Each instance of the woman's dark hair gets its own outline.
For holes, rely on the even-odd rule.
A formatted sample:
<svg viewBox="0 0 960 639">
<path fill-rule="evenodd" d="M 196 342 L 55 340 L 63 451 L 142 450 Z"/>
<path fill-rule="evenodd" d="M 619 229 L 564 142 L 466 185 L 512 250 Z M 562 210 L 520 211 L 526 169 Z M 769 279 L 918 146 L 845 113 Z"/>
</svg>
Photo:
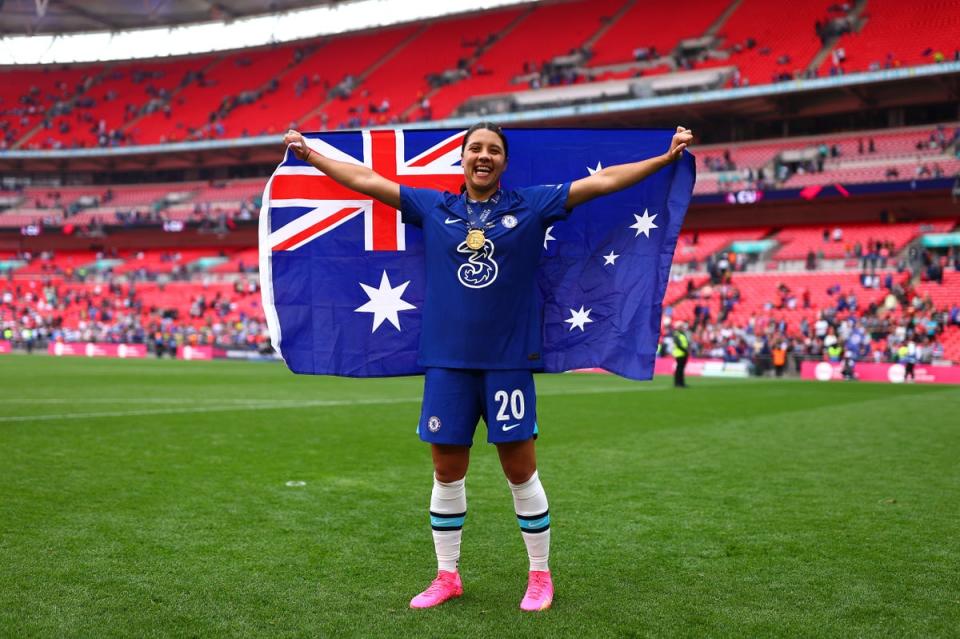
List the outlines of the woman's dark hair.
<svg viewBox="0 0 960 639">
<path fill-rule="evenodd" d="M 501 127 L 493 122 L 485 121 L 480 121 L 469 127 L 463 139 L 461 150 L 462 154 L 465 150 L 466 146 L 469 139 L 474 132 L 483 129 L 491 131 L 499 137 L 502 143 L 505 157 L 509 156 L 507 139 Z"/>
</svg>

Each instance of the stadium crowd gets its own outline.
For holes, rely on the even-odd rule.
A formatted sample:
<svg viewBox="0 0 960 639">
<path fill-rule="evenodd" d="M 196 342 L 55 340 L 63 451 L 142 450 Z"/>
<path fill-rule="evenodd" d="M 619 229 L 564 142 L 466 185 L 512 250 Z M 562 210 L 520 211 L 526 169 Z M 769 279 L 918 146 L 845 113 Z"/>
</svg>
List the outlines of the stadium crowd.
<svg viewBox="0 0 960 639">
<path fill-rule="evenodd" d="M 0 284 L 0 337 L 27 351 L 46 347 L 48 342 L 91 342 L 145 344 L 159 356 L 165 352 L 173 354 L 179 345 L 210 346 L 226 349 L 269 350 L 269 338 L 266 324 L 259 306 L 259 289 L 256 280 L 241 278 L 234 279 L 232 294 L 226 294 L 221 290 L 210 293 L 204 291 L 204 281 L 190 287 L 197 292 L 184 304 L 151 302 L 141 290 L 136 272 L 130 279 L 107 275 L 93 275 L 79 269 L 69 274 L 66 280 L 45 275 L 38 280 L 24 281 L 9 280 Z M 166 286 L 177 286 L 160 275 L 152 289 L 163 293 Z"/>
<path fill-rule="evenodd" d="M 898 262 L 899 271 L 874 272 L 875 263 L 864 258 L 859 290 L 832 283 L 826 291 L 830 304 L 813 305 L 809 288 L 795 290 L 782 282 L 771 299 L 751 300 L 748 313 L 740 312 L 744 304 L 737 282 L 744 264 L 723 254 L 707 263 L 710 280 L 701 287 L 689 286 L 685 297 L 695 302 L 689 328 L 690 355 L 734 361 L 752 361 L 759 374 L 786 364 L 785 356 L 797 363 L 804 359 L 840 361 L 845 355 L 860 361 L 893 362 L 904 358 L 903 348 L 909 345 L 917 362 L 928 362 L 945 357 L 941 336 L 948 327 L 960 327 L 960 305 L 937 306 L 929 295 L 923 296 L 909 282 L 923 280 L 942 283 L 944 268 L 960 271 L 960 251 L 952 250 L 940 254 L 925 250 Z M 11 271 L 0 287 L 0 328 L 3 338 L 25 349 L 44 346 L 50 341 L 147 344 L 155 353 L 169 352 L 182 344 L 269 350 L 269 336 L 259 303 L 257 281 L 235 275 L 229 294 L 207 274 L 191 273 L 170 254 L 171 268 L 160 272 L 141 267 L 120 275 L 78 267 L 42 267 L 40 276 L 32 280 L 14 280 Z M 142 289 L 163 292 L 165 287 L 190 286 L 189 302 L 154 304 Z M 670 337 L 673 309 L 665 309 L 665 338 L 669 353 Z M 39 265 L 49 261 L 50 254 L 37 256 Z M 253 273 L 254 264 L 237 269 Z"/>
<path fill-rule="evenodd" d="M 879 300 L 863 304 L 854 288 L 844 291 L 839 283 L 831 284 L 825 292 L 833 302 L 816 309 L 811 303 L 811 294 L 808 288 L 797 291 L 782 283 L 778 284 L 776 297 L 761 302 L 745 319 L 733 320 L 730 316 L 741 302 L 741 293 L 736 283 L 737 277 L 732 269 L 714 269 L 711 283 L 688 291 L 686 298 L 696 300 L 693 319 L 688 327 L 682 322 L 672 322 L 672 308 L 665 311 L 665 325 L 669 328 L 663 351 L 669 353 L 672 347 L 671 334 L 678 324 L 688 328 L 691 356 L 718 359 L 729 362 L 750 361 L 757 375 L 777 368 L 781 375 L 790 358 L 798 370 L 802 360 L 900 362 L 909 357 L 913 362 L 926 363 L 944 359 L 945 353 L 941 337 L 949 327 L 960 328 L 960 304 L 936 305 L 929 294 L 923 296 L 911 283 L 917 277 L 935 283 L 944 281 L 942 263 L 948 260 L 926 251 L 921 253 L 912 268 L 903 268 L 903 276 L 888 272 L 881 275 L 865 270 L 861 276 L 861 292 L 884 292 Z M 950 262 L 955 270 L 960 271 L 960 252 L 952 252 Z M 798 321 L 796 310 L 809 310 Z M 713 316 L 713 306 L 719 309 L 717 316 Z"/>
</svg>

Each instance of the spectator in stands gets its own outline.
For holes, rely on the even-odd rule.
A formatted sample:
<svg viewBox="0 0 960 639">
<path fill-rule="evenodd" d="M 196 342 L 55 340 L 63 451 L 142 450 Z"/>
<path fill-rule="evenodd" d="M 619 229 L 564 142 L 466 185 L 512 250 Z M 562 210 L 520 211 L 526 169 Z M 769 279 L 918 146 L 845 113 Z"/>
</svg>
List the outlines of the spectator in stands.
<svg viewBox="0 0 960 639">
<path fill-rule="evenodd" d="M 900 361 L 904 365 L 905 369 L 904 382 L 915 382 L 915 366 L 917 362 L 917 344 L 911 339 L 899 347 L 897 355 Z"/>
<path fill-rule="evenodd" d="M 776 377 L 782 377 L 787 364 L 787 343 L 781 337 L 772 350 L 772 361 L 774 368 Z"/>
<path fill-rule="evenodd" d="M 682 322 L 675 327 L 672 335 L 673 341 L 673 347 L 672 354 L 675 359 L 674 380 L 674 387 L 679 388 L 686 388 L 685 377 L 685 368 L 689 357 L 690 349 L 690 341 L 686 331 L 686 325 Z"/>
<path fill-rule="evenodd" d="M 854 352 L 850 350 L 846 350 L 844 354 L 841 373 L 843 378 L 848 381 L 855 381 L 856 379 L 855 369 L 856 363 Z"/>
</svg>

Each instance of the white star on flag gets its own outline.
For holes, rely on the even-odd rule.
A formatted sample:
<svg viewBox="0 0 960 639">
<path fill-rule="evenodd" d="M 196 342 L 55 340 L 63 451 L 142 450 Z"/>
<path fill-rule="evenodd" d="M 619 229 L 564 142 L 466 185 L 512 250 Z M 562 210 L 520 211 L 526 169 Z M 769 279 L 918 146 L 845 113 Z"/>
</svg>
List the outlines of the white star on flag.
<svg viewBox="0 0 960 639">
<path fill-rule="evenodd" d="M 586 323 L 591 323 L 595 320 L 590 319 L 589 315 L 592 309 L 588 309 L 584 310 L 584 306 L 582 304 L 578 312 L 573 309 L 569 309 L 571 313 L 571 318 L 564 320 L 566 323 L 570 323 L 571 325 L 569 330 L 572 331 L 575 327 L 584 332 Z"/>
<path fill-rule="evenodd" d="M 615 260 L 621 256 L 616 254 L 611 250 L 610 254 L 602 256 L 605 260 L 604 265 L 615 265 Z"/>
<path fill-rule="evenodd" d="M 402 296 L 409 283 L 409 280 L 393 288 L 384 269 L 379 289 L 367 285 L 361 282 L 360 285 L 369 297 L 369 301 L 354 311 L 374 314 L 371 333 L 375 332 L 384 321 L 388 320 L 397 330 L 401 330 L 398 315 L 399 311 L 416 309 L 415 306 L 403 300 Z"/>
<path fill-rule="evenodd" d="M 659 227 L 653 223 L 658 214 L 650 216 L 648 211 L 646 208 L 642 216 L 635 214 L 636 222 L 634 225 L 630 225 L 630 228 L 636 229 L 636 237 L 639 237 L 642 232 L 648 239 L 650 236 L 650 230 Z"/>
<path fill-rule="evenodd" d="M 551 234 L 553 227 L 551 226 L 546 229 L 544 243 L 543 245 L 545 250 L 546 250 L 548 246 L 548 242 L 552 240 L 555 241 L 556 239 Z"/>
<path fill-rule="evenodd" d="M 603 169 L 602 164 L 601 162 L 598 162 L 597 167 L 595 168 L 586 167 L 590 175 L 593 175 Z"/>
</svg>

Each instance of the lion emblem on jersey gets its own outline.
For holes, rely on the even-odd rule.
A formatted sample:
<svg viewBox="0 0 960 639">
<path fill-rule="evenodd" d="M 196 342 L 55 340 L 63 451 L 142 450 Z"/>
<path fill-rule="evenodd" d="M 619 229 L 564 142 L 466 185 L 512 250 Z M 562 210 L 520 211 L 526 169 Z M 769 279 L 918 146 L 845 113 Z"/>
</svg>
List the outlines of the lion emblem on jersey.
<svg viewBox="0 0 960 639">
<path fill-rule="evenodd" d="M 483 288 L 494 282 L 498 274 L 498 265 L 493 258 L 494 250 L 494 244 L 490 239 L 486 239 L 483 246 L 476 250 L 470 249 L 464 241 L 457 248 L 457 252 L 469 255 L 467 261 L 459 267 L 457 273 L 459 281 L 468 288 Z"/>
</svg>

